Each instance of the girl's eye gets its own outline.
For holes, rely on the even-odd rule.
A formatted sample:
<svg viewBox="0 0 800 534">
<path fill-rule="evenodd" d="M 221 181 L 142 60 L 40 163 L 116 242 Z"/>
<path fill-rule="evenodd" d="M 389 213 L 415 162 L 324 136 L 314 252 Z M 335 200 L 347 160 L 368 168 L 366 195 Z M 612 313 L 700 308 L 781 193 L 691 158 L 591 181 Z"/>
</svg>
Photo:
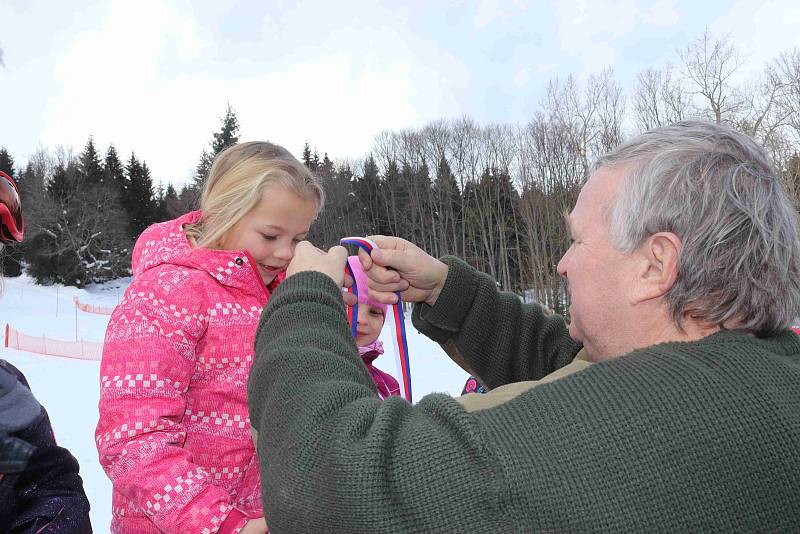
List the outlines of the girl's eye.
<svg viewBox="0 0 800 534">
<path fill-rule="evenodd" d="M 371 310 L 370 314 L 374 316 L 378 316 L 382 317 L 383 315 L 383 313 L 381 311 L 377 310 Z"/>
<path fill-rule="evenodd" d="M 267 235 L 265 234 L 261 234 L 264 239 L 268 241 L 272 241 L 276 239 L 276 236 Z"/>
</svg>

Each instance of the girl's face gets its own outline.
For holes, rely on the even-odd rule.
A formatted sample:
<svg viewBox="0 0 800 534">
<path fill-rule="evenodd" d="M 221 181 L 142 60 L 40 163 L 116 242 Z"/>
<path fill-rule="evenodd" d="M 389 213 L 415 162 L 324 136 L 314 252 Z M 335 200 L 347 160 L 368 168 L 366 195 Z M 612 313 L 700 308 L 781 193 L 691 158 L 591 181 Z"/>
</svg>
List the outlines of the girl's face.
<svg viewBox="0 0 800 534">
<path fill-rule="evenodd" d="M 366 346 L 378 339 L 384 323 L 384 315 L 381 309 L 365 303 L 358 303 L 358 313 L 356 343 L 357 346 Z"/>
<path fill-rule="evenodd" d="M 273 186 L 265 189 L 259 202 L 226 233 L 221 244 L 224 250 L 243 250 L 249 253 L 256 263 L 256 267 L 264 283 L 268 285 L 281 271 L 285 270 L 292 258 L 296 244 L 305 238 L 317 214 L 316 204 L 311 200 L 305 199 L 284 186 Z"/>
</svg>

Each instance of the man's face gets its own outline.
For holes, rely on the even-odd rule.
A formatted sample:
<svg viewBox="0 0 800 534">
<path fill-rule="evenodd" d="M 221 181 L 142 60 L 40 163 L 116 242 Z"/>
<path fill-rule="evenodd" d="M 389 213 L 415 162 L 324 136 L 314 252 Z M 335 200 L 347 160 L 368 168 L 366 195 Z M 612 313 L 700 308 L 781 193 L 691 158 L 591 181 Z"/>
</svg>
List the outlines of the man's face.
<svg viewBox="0 0 800 534">
<path fill-rule="evenodd" d="M 610 242 L 608 216 L 624 174 L 624 169 L 602 167 L 593 174 L 582 189 L 574 208 L 568 217 L 572 241 L 571 246 L 558 263 L 558 273 L 568 281 L 571 298 L 569 331 L 572 338 L 583 344 L 587 351 L 589 359 L 596 361 L 619 355 L 628 351 L 626 326 L 632 310 L 632 303 L 629 297 L 634 277 L 634 263 L 630 257 L 615 249 Z"/>
</svg>

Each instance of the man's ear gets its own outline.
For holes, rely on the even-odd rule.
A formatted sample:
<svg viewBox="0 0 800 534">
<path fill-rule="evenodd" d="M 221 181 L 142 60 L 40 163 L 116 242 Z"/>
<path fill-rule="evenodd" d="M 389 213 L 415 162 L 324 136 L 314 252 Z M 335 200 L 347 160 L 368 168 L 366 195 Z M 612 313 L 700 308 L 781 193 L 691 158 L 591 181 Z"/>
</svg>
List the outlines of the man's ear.
<svg viewBox="0 0 800 534">
<path fill-rule="evenodd" d="M 640 259 L 639 267 L 636 273 L 636 281 L 633 299 L 635 303 L 662 297 L 671 289 L 677 279 L 680 253 L 682 246 L 680 239 L 672 232 L 660 232 L 649 236 L 636 252 Z"/>
</svg>

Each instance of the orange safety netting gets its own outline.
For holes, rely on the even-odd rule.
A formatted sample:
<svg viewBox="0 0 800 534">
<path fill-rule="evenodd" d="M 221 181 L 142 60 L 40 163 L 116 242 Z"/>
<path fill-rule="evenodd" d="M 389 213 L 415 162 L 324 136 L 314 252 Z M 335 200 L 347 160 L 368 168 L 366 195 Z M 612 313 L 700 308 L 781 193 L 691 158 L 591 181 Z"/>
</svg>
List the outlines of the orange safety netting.
<svg viewBox="0 0 800 534">
<path fill-rule="evenodd" d="M 81 302 L 76 295 L 73 299 L 75 306 L 80 310 L 89 313 L 107 315 L 111 315 L 114 308 L 93 305 Z"/>
<path fill-rule="evenodd" d="M 103 346 L 103 342 L 93 342 L 80 340 L 75 342 L 54 339 L 43 336 L 37 337 L 27 335 L 12 328 L 6 323 L 5 332 L 5 347 L 31 352 L 47 355 L 51 355 L 86 360 L 101 360 Z"/>
</svg>

